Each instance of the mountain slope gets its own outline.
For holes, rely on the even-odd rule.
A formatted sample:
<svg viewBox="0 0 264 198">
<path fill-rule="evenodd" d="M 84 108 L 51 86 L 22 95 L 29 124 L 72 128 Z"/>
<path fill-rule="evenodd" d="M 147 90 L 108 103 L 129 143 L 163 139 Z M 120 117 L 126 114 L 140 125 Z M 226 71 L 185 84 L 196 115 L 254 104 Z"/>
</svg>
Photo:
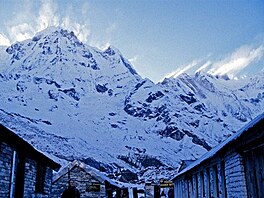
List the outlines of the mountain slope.
<svg viewBox="0 0 264 198">
<path fill-rule="evenodd" d="M 73 33 L 59 28 L 50 28 L 39 33 L 31 39 L 16 43 L 5 49 L 0 54 L 0 101 L 0 122 L 14 130 L 37 148 L 62 164 L 77 159 L 89 164 L 111 176 L 122 181 L 155 180 L 161 177 L 171 177 L 182 159 L 195 159 L 240 128 L 264 110 L 264 86 L 263 73 L 251 79 L 240 81 L 223 80 L 206 74 L 198 73 L 192 77 L 185 74 L 176 79 L 166 79 L 161 83 L 155 84 L 147 79 L 142 79 L 117 49 L 110 47 L 104 51 L 85 45 L 79 41 Z"/>
</svg>

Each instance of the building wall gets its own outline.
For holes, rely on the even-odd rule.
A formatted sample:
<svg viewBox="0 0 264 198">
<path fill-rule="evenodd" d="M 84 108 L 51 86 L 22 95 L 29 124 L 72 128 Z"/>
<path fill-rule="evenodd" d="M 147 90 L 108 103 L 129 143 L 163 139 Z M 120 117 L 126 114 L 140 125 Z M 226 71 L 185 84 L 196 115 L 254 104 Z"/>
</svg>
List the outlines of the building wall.
<svg viewBox="0 0 264 198">
<path fill-rule="evenodd" d="M 230 151 L 221 158 L 214 158 L 209 162 L 203 165 L 198 166 L 191 172 L 187 175 L 185 174 L 176 179 L 174 183 L 175 187 L 175 197 L 190 198 L 198 198 L 203 197 L 210 198 L 208 197 L 221 198 L 236 198 L 238 197 L 243 198 L 247 198 L 247 193 L 245 176 L 242 156 L 234 151 Z"/>
<path fill-rule="evenodd" d="M 48 167 L 47 168 L 45 176 L 44 191 L 44 193 L 35 193 L 36 176 L 37 170 L 37 165 L 36 161 L 26 157 L 25 162 L 24 186 L 24 198 L 48 198 L 50 194 L 51 190 L 52 174 L 52 169 Z M 5 143 L 3 141 L 0 145 L 0 197 L 9 197 L 10 192 L 12 163 L 14 149 Z M 16 174 L 16 170 L 15 168 L 15 172 Z"/>
<path fill-rule="evenodd" d="M 91 191 L 89 192 L 86 191 L 87 187 L 88 186 L 92 184 L 92 182 L 94 182 L 98 183 L 98 180 L 93 177 L 82 169 L 77 166 L 76 166 L 68 173 L 64 175 L 57 180 L 53 182 L 52 187 L 52 198 L 56 198 L 60 197 L 64 190 L 67 189 L 68 185 L 69 178 L 75 180 L 76 186 L 80 193 L 81 198 L 105 198 L 106 194 L 105 185 L 103 184 L 100 185 L 100 191 L 98 192 Z"/>
<path fill-rule="evenodd" d="M 3 142 L 2 143 L 0 142 L 0 180 L 0 197 L 9 197 L 9 189 L 11 177 L 11 168 L 13 152 L 12 148 Z"/>
<path fill-rule="evenodd" d="M 260 197 L 264 197 L 264 167 L 264 146 L 263 142 L 264 138 L 262 140 L 262 144 L 257 146 L 257 145 L 253 148 L 246 150 L 243 153 L 244 164 L 245 170 L 248 197 L 251 198 Z"/>
<path fill-rule="evenodd" d="M 243 198 L 247 198 L 247 192 L 246 185 L 245 174 L 242 156 L 240 154 L 233 152 L 228 152 L 225 158 L 225 170 L 226 180 L 227 192 L 227 196 L 231 198 L 236 198 L 238 197 Z"/>
<path fill-rule="evenodd" d="M 26 158 L 25 169 L 25 181 L 24 194 L 24 198 L 28 197 L 29 198 L 33 198 L 31 197 L 38 198 L 47 198 L 49 197 L 51 192 L 52 174 L 52 170 L 50 167 L 46 167 L 45 177 L 44 188 L 43 193 L 36 193 L 35 190 L 36 183 L 37 167 L 37 162 L 31 159 Z"/>
</svg>

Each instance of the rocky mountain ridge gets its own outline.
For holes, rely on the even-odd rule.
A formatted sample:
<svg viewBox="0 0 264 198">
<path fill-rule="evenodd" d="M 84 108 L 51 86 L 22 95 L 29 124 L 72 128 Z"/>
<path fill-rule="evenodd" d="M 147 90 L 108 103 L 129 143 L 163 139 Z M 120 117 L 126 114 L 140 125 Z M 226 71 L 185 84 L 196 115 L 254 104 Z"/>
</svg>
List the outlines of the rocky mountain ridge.
<svg viewBox="0 0 264 198">
<path fill-rule="evenodd" d="M 153 181 L 163 177 L 169 177 L 174 174 L 181 160 L 190 159 L 195 159 L 232 134 L 264 110 L 264 74 L 241 80 L 228 80 L 202 73 L 198 73 L 194 76 L 183 74 L 177 78 L 166 79 L 162 82 L 156 84 L 148 79 L 142 79 L 130 63 L 122 55 L 117 49 L 111 46 L 104 51 L 85 45 L 72 32 L 59 28 L 50 28 L 37 34 L 31 39 L 16 43 L 3 49 L 0 53 L 0 119 L 1 123 L 14 130 L 26 140 L 61 164 L 78 159 L 102 171 L 107 175 L 124 182 Z"/>
</svg>

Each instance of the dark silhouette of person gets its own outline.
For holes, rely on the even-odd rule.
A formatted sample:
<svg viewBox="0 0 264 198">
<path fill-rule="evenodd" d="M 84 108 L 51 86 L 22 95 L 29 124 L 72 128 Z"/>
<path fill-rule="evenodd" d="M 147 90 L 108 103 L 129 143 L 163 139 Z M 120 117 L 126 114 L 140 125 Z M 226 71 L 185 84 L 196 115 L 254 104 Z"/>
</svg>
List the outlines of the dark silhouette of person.
<svg viewBox="0 0 264 198">
<path fill-rule="evenodd" d="M 75 182 L 73 180 L 69 180 L 69 184 L 67 189 L 65 190 L 64 191 L 62 194 L 61 198 L 80 198 L 80 194 L 79 191 L 75 186 Z"/>
<path fill-rule="evenodd" d="M 166 198 L 165 192 L 163 190 L 160 196 L 160 198 Z"/>
<path fill-rule="evenodd" d="M 174 198 L 174 189 L 171 187 L 168 192 L 168 198 Z"/>
</svg>

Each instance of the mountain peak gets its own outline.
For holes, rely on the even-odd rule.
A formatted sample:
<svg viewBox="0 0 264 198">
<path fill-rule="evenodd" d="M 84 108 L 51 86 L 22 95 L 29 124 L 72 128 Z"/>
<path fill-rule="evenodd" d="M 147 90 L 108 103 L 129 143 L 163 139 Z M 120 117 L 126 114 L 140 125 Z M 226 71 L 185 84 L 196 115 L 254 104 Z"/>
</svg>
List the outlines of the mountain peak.
<svg viewBox="0 0 264 198">
<path fill-rule="evenodd" d="M 50 37 L 63 38 L 63 37 L 68 39 L 69 40 L 70 40 L 78 45 L 83 45 L 82 43 L 77 37 L 73 31 L 70 31 L 66 29 L 64 29 L 60 27 L 56 27 L 52 26 L 53 27 L 49 27 L 44 30 L 41 31 L 37 33 L 36 34 L 32 39 L 32 41 L 36 41 L 35 42 L 41 39 L 42 38 Z"/>
<path fill-rule="evenodd" d="M 141 78 L 130 63 L 122 56 L 118 49 L 110 45 L 105 51 L 98 50 L 83 44 L 76 36 L 73 31 L 66 30 L 60 27 L 50 27 L 38 33 L 32 38 L 21 42 L 16 42 L 6 49 L 6 52 L 0 62 L 0 66 L 3 65 L 0 72 L 10 75 L 10 80 L 15 76 L 28 76 L 27 80 L 38 84 L 40 80 L 35 79 L 41 79 L 40 81 L 48 81 L 57 82 L 58 85 L 70 88 L 76 87 L 76 83 L 80 84 L 82 82 L 89 83 L 90 89 L 104 93 L 108 90 L 110 95 L 116 91 L 117 93 L 123 92 L 123 89 L 115 87 L 124 87 L 126 86 L 131 87 L 137 82 L 141 80 Z M 10 67 L 3 67 L 6 65 L 10 65 Z M 103 87 L 103 89 L 99 89 L 98 87 Z M 60 92 L 59 87 L 57 91 Z"/>
<path fill-rule="evenodd" d="M 51 27 L 47 27 L 47 28 L 40 31 L 35 34 L 38 35 L 40 34 L 43 35 L 48 35 L 53 33 L 54 32 L 62 30 L 63 28 L 59 26 L 49 26 Z"/>
<path fill-rule="evenodd" d="M 177 167 L 182 159 L 195 159 L 237 130 L 243 124 L 264 110 L 263 76 L 255 77 L 247 81 L 239 82 L 234 87 L 234 82 L 222 80 L 204 73 L 197 73 L 194 77 L 184 73 L 174 78 L 168 78 L 156 85 L 147 79 L 143 80 L 136 72 L 132 66 L 115 47 L 111 46 L 102 51 L 82 44 L 73 32 L 59 27 L 51 27 L 38 33 L 31 39 L 15 43 L 4 51 L 0 54 L 0 122 L 20 129 L 22 136 L 33 144 L 40 150 L 51 155 L 57 160 L 65 163 L 74 159 L 80 160 L 118 178 L 122 172 L 138 176 L 139 180 L 146 181 L 152 181 L 168 176 L 175 171 L 171 167 Z"/>
<path fill-rule="evenodd" d="M 109 45 L 106 50 L 105 49 L 103 53 L 105 53 L 111 56 L 115 55 L 116 54 L 120 55 L 121 57 L 121 54 L 119 50 L 115 47 L 111 45 Z"/>
</svg>

